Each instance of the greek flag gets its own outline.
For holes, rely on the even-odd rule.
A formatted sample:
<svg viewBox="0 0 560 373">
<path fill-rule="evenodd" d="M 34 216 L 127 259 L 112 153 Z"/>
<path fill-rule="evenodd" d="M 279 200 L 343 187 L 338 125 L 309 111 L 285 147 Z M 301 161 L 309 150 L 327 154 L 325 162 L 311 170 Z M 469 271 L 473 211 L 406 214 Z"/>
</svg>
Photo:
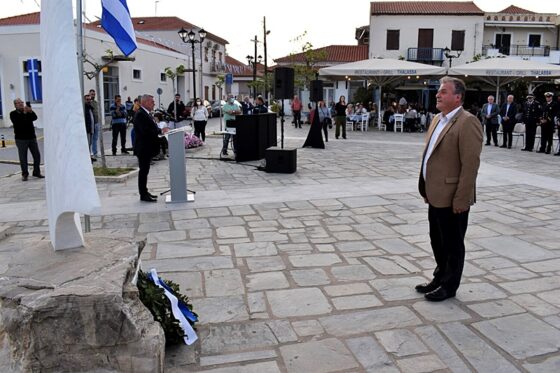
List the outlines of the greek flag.
<svg viewBox="0 0 560 373">
<path fill-rule="evenodd" d="M 107 33 L 112 37 L 119 48 L 123 53 L 126 56 L 130 55 L 137 47 L 135 35 L 129 11 L 127 5 L 126 0 L 102 0 L 102 17 L 101 24 Z"/>
<path fill-rule="evenodd" d="M 37 102 L 38 101 L 42 101 L 42 83 L 40 75 L 39 77 L 38 59 L 30 59 L 26 61 L 27 69 L 29 77 L 29 87 L 33 101 Z"/>
</svg>

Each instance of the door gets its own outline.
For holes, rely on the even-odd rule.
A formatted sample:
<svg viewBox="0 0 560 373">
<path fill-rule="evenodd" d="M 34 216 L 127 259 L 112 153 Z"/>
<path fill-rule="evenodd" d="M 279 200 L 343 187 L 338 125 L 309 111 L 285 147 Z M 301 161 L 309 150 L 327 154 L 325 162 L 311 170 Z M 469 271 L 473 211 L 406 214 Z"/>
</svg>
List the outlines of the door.
<svg viewBox="0 0 560 373">
<path fill-rule="evenodd" d="M 510 55 L 511 38 L 511 34 L 496 34 L 495 41 L 495 45 L 499 50 L 499 52 L 505 55 Z"/>
<path fill-rule="evenodd" d="M 433 29 L 418 29 L 418 60 L 423 61 L 433 61 L 432 55 L 433 45 Z"/>
<path fill-rule="evenodd" d="M 103 85 L 104 109 L 106 114 L 110 112 L 109 108 L 114 102 L 115 95 L 120 95 L 119 86 L 119 72 L 118 67 L 114 66 L 109 66 L 107 72 L 103 72 Z"/>
</svg>

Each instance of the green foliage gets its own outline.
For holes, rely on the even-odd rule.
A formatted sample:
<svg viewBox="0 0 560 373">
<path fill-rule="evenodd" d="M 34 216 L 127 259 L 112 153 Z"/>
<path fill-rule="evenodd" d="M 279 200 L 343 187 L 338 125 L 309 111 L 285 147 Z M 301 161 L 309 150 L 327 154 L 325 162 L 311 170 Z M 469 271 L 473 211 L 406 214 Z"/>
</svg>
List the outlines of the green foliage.
<svg viewBox="0 0 560 373">
<path fill-rule="evenodd" d="M 355 102 L 355 103 L 359 102 L 366 105 L 372 100 L 373 92 L 373 88 L 365 89 L 367 88 L 361 87 L 359 88 L 358 88 L 351 102 Z"/>
<path fill-rule="evenodd" d="M 300 48 L 300 51 L 296 53 L 292 53 L 291 56 L 295 54 L 303 53 L 304 61 L 302 64 L 298 63 L 294 63 L 293 67 L 294 69 L 294 84 L 295 88 L 304 89 L 310 85 L 310 81 L 315 79 L 317 68 L 316 66 L 319 61 L 324 61 L 327 56 L 326 50 L 314 50 L 312 44 L 308 41 L 304 41 L 304 37 L 308 34 L 305 30 L 304 33 L 296 37 L 291 41 L 296 42 L 303 42 Z"/>
<path fill-rule="evenodd" d="M 139 292 L 140 300 L 152 314 L 155 320 L 159 322 L 164 331 L 167 345 L 179 344 L 183 342 L 184 333 L 179 323 L 174 317 L 171 310 L 171 305 L 168 299 L 165 295 L 164 290 L 155 285 L 151 279 L 144 271 L 139 271 L 137 285 Z M 179 285 L 169 280 L 164 280 L 167 285 L 172 289 L 177 298 L 187 305 L 192 312 L 192 307 L 187 296 L 181 295 Z M 193 328 L 195 323 L 188 320 Z"/>
</svg>

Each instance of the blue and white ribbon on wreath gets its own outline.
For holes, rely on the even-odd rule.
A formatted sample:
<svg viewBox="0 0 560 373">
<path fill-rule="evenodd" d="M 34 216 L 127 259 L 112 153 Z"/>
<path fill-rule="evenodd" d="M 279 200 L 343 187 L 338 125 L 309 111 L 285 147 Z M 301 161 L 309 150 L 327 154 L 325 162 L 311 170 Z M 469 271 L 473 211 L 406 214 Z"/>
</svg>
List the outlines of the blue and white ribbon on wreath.
<svg viewBox="0 0 560 373">
<path fill-rule="evenodd" d="M 174 294 L 172 289 L 162 280 L 158 276 L 156 270 L 152 268 L 150 272 L 151 277 L 155 285 L 163 289 L 165 294 L 171 303 L 172 314 L 179 322 L 185 334 L 184 341 L 187 345 L 193 344 L 198 338 L 196 333 L 190 324 L 188 320 L 197 321 L 197 318 L 184 302 L 180 301 Z"/>
</svg>

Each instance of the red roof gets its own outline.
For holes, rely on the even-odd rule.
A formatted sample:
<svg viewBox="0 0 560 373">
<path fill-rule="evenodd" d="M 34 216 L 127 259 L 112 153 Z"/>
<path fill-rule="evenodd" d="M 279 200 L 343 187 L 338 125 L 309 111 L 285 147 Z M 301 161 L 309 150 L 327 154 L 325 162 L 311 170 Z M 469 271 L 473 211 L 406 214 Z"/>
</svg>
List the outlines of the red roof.
<svg viewBox="0 0 560 373">
<path fill-rule="evenodd" d="M 316 49 L 315 52 L 319 52 L 326 51 L 326 56 L 320 60 L 327 62 L 339 62 L 344 63 L 368 59 L 368 45 L 333 45 Z M 286 62 L 305 62 L 305 52 L 300 53 L 275 59 L 273 60 L 277 63 Z"/>
<path fill-rule="evenodd" d="M 40 24 L 40 12 L 33 13 L 25 14 L 0 19 L 0 26 L 6 26 L 25 25 Z"/>
<path fill-rule="evenodd" d="M 371 2 L 371 15 L 484 15 L 484 12 L 473 3 L 475 2 L 459 2 L 445 1 L 441 2 L 431 1 L 423 2 L 401 1 L 397 1 L 395 2 Z"/>
<path fill-rule="evenodd" d="M 237 77 L 253 77 L 253 71 L 252 67 L 247 65 L 232 57 L 225 55 L 225 69 L 227 73 L 233 73 Z M 257 64 L 257 76 L 262 77 L 264 74 L 264 65 Z"/>
<path fill-rule="evenodd" d="M 497 13 L 516 14 L 536 14 L 536 13 L 519 7 L 512 5 L 508 7 Z"/>
<path fill-rule="evenodd" d="M 188 30 L 195 29 L 200 29 L 201 27 L 192 24 L 180 18 L 172 16 L 174 17 L 133 17 L 132 20 L 135 31 L 179 31 L 182 27 Z M 229 44 L 228 41 L 213 34 L 207 31 L 207 39 L 210 39 L 222 44 Z M 97 21 L 92 23 L 96 25 L 101 21 Z"/>
</svg>

